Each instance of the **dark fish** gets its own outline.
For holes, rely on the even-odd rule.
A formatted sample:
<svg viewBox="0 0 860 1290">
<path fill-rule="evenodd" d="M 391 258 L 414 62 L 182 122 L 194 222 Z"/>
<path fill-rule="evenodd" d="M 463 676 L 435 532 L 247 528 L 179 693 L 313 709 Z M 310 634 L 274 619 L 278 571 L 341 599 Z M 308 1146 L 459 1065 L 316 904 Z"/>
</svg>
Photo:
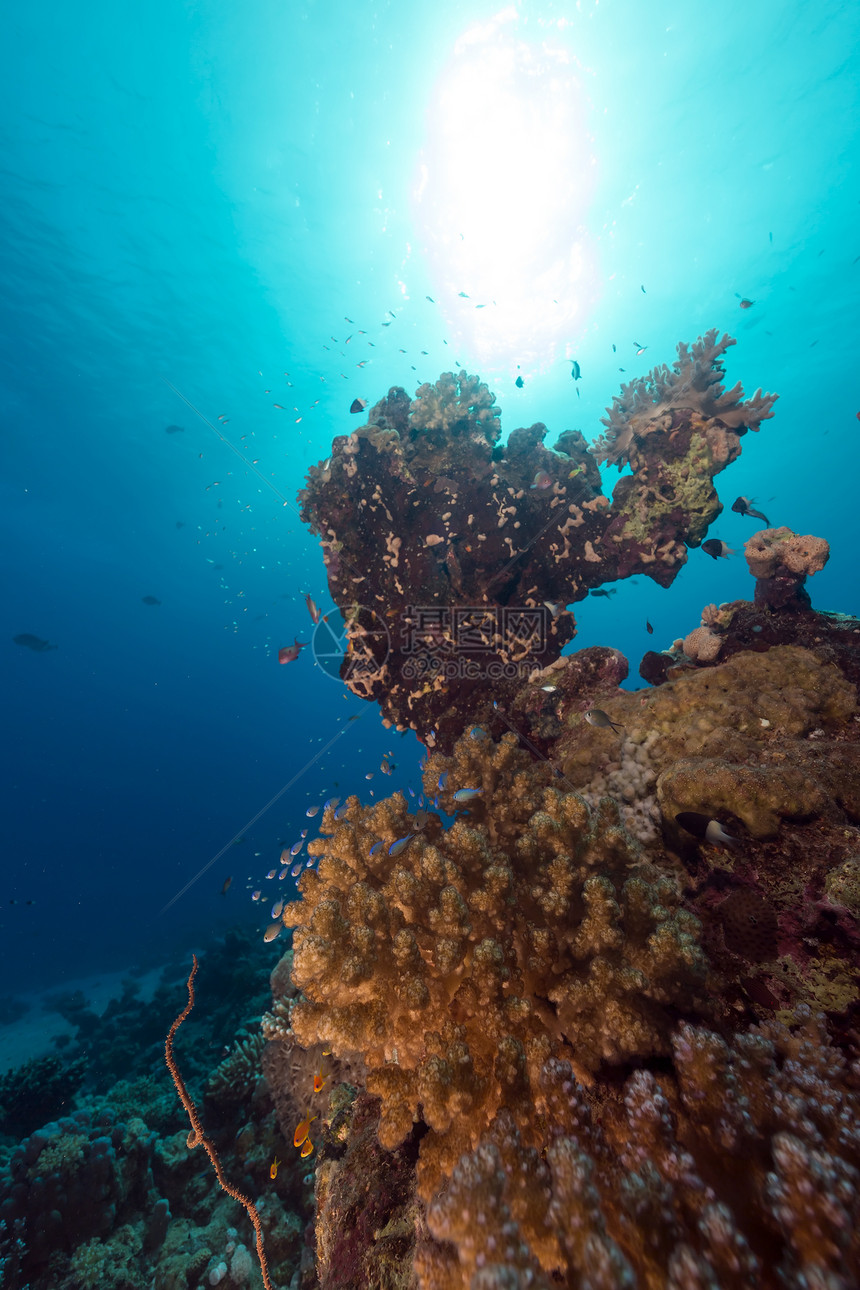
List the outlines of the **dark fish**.
<svg viewBox="0 0 860 1290">
<path fill-rule="evenodd" d="M 598 728 L 611 728 L 617 732 L 623 732 L 625 727 L 618 723 L 614 723 L 605 711 L 598 709 L 592 709 L 584 713 L 585 720 L 591 725 Z"/>
<path fill-rule="evenodd" d="M 568 360 L 571 364 L 571 376 L 575 381 L 581 379 L 581 369 L 579 363 L 574 360 Z"/>
<path fill-rule="evenodd" d="M 354 414 L 362 412 L 367 405 L 367 399 L 357 398 L 352 401 L 349 411 Z"/>
<path fill-rule="evenodd" d="M 612 347 L 612 349 L 613 353 L 617 352 L 616 350 L 616 346 L 613 342 Z"/>
<path fill-rule="evenodd" d="M 643 294 L 646 294 L 645 287 L 644 289 L 644 285 L 641 285 L 641 290 Z"/>
<path fill-rule="evenodd" d="M 745 310 L 750 308 L 754 306 L 755 301 L 746 298 L 742 298 L 740 301 L 740 308 Z"/>
<path fill-rule="evenodd" d="M 431 303 L 435 303 L 434 299 L 428 295 L 424 298 Z"/>
<path fill-rule="evenodd" d="M 180 529 L 186 525 L 183 521 L 177 521 L 175 525 L 176 529 Z"/>
<path fill-rule="evenodd" d="M 589 594 L 594 597 L 609 597 L 617 593 L 617 588 L 605 589 L 601 588 L 592 589 Z"/>
<path fill-rule="evenodd" d="M 728 558 L 730 554 L 735 554 L 735 551 L 728 547 L 727 544 L 717 539 L 710 539 L 702 543 L 701 548 L 708 555 L 715 560 L 719 558 Z"/>
<path fill-rule="evenodd" d="M 28 648 L 36 652 L 44 652 L 58 648 L 58 647 L 32 634 L 26 633 L 13 636 L 13 642 L 17 645 Z"/>
<path fill-rule="evenodd" d="M 460 298 L 468 299 L 470 298 L 466 292 L 460 291 L 458 294 Z"/>
<path fill-rule="evenodd" d="M 184 427 L 179 426 L 174 424 L 169 424 L 165 429 L 166 434 L 172 434 L 179 433 L 184 431 Z"/>
<path fill-rule="evenodd" d="M 155 597 L 151 595 L 146 596 L 142 597 L 142 603 L 152 606 L 157 606 L 161 604 L 160 600 Z"/>
<path fill-rule="evenodd" d="M 524 386 L 524 382 L 522 376 L 518 376 L 515 381 L 516 387 L 521 389 Z"/>
<path fill-rule="evenodd" d="M 770 528 L 770 523 L 766 516 L 752 507 L 751 503 L 754 499 L 739 496 L 732 505 L 732 511 L 755 518 L 762 520 L 767 527 Z"/>
<path fill-rule="evenodd" d="M 654 630 L 652 625 L 651 625 L 650 621 L 646 620 L 645 624 L 647 633 L 649 634 L 653 634 Z"/>
<path fill-rule="evenodd" d="M 230 887 L 232 883 L 232 876 L 228 876 L 225 880 L 222 887 L 221 892 L 222 896 L 225 896 Z"/>
</svg>

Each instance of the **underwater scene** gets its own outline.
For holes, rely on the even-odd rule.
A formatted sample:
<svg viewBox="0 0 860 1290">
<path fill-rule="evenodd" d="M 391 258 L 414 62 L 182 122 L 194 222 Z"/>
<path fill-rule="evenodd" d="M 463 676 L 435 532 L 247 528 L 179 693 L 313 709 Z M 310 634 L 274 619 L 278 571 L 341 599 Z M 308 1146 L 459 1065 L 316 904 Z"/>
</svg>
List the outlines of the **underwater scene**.
<svg viewBox="0 0 860 1290">
<path fill-rule="evenodd" d="M 3 571 L 0 934 L 0 1290 L 855 1290 L 860 1284 L 860 364 L 859 6 L 839 2 L 697 6 L 669 0 L 266 1 L 64 5 L 36 0 L 7 13 L 0 53 Z"/>
</svg>

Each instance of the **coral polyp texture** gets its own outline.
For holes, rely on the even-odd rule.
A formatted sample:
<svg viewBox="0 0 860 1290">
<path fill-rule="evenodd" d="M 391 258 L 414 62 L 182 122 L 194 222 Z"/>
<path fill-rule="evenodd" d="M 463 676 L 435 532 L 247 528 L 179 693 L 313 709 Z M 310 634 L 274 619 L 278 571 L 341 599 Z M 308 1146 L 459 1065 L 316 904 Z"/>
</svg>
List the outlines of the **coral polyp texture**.
<svg viewBox="0 0 860 1290">
<path fill-rule="evenodd" d="M 286 907 L 283 918 L 294 930 L 293 982 L 304 994 L 292 1008 L 292 1031 L 303 1046 L 325 1041 L 336 1057 L 362 1058 L 367 1071 L 366 1088 L 381 1098 L 379 1141 L 390 1150 L 401 1144 L 419 1119 L 428 1130 L 420 1145 L 418 1187 L 425 1199 L 434 1193 L 500 1108 L 508 1107 L 529 1139 L 538 1072 L 549 1057 L 565 1058 L 586 1082 L 599 1067 L 667 1054 L 676 1018 L 703 1006 L 705 967 L 695 918 L 681 908 L 681 891 L 673 872 L 646 859 L 607 798 L 593 811 L 578 795 L 555 788 L 546 767 L 518 749 L 511 734 L 495 744 L 483 731 L 458 741 L 451 759 L 432 754 L 424 771 L 427 791 L 447 772 L 449 785 L 438 794 L 446 812 L 456 812 L 456 785 L 479 790 L 448 831 L 434 813 L 417 824 L 400 794 L 364 809 L 352 798 L 342 820 L 325 819 L 332 833 L 311 844 L 320 864 L 300 879 L 301 900 Z"/>
<path fill-rule="evenodd" d="M 639 1070 L 628 1077 L 617 1097 L 599 1102 L 576 1079 L 567 1063 L 549 1060 L 540 1072 L 537 1109 L 552 1127 L 543 1153 L 529 1147 L 510 1112 L 501 1110 L 476 1149 L 460 1158 L 448 1188 L 428 1206 L 429 1239 L 415 1253 L 423 1290 L 457 1287 L 588 1287 L 598 1290 L 641 1287 L 747 1289 L 775 1286 L 851 1290 L 860 1267 L 860 1131 L 860 1082 L 838 1048 L 830 1046 L 821 1020 L 802 1010 L 792 1028 L 775 1023 L 741 1032 L 729 1043 L 709 1028 L 682 1024 L 674 1034 L 672 1073 Z"/>
<path fill-rule="evenodd" d="M 723 354 L 734 341 L 711 330 L 689 349 L 682 344 L 674 368 L 659 367 L 616 397 L 595 452 L 578 431 L 566 430 L 549 450 L 543 423 L 515 430 L 502 443 L 499 410 L 487 386 L 463 370 L 419 387 L 413 400 L 396 386 L 370 410 L 366 425 L 333 441 L 331 457 L 310 469 L 300 500 L 303 519 L 321 539 L 330 591 L 346 622 L 346 652 L 340 675 L 355 694 L 378 701 L 387 720 L 449 749 L 465 718 L 491 721 L 490 699 L 511 696 L 531 669 L 549 665 L 577 632 L 571 606 L 601 584 L 641 573 L 668 587 L 721 508 L 711 480 L 740 454 L 740 437 L 770 415 L 775 396 L 758 394 L 744 402 L 740 388 L 723 391 Z M 611 502 L 601 490 L 600 459 L 633 468 L 617 483 Z"/>
</svg>

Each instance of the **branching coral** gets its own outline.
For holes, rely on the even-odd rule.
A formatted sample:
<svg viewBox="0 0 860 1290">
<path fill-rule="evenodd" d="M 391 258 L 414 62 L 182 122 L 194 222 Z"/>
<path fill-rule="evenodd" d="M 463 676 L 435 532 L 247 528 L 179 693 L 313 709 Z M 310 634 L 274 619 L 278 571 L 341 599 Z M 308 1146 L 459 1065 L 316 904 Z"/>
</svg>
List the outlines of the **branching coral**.
<svg viewBox="0 0 860 1290">
<path fill-rule="evenodd" d="M 679 1290 L 702 1286 L 733 1290 L 778 1284 L 798 1290 L 811 1285 L 849 1290 L 860 1271 L 860 1133 L 860 1078 L 828 1040 L 822 1021 L 801 1008 L 792 1028 L 773 1024 L 737 1035 L 730 1044 L 709 1030 L 684 1024 L 675 1033 L 672 1070 L 656 1075 L 643 1068 L 628 1078 L 621 1094 L 602 1101 L 576 1081 L 568 1063 L 550 1059 L 538 1075 L 536 1104 L 547 1134 L 543 1158 L 525 1142 L 512 1114 L 501 1109 L 476 1149 L 459 1160 L 448 1188 L 427 1209 L 431 1235 L 415 1258 L 423 1290 L 484 1285 L 596 1287 L 607 1290 L 644 1285 Z"/>
<path fill-rule="evenodd" d="M 547 769 L 519 751 L 512 735 L 495 744 L 481 732 L 458 742 L 452 760 L 433 754 L 424 773 L 428 792 L 447 771 L 449 787 L 439 793 L 447 810 L 456 811 L 455 788 L 469 786 L 481 792 L 447 833 L 434 815 L 419 834 L 400 794 L 364 810 L 351 798 L 345 820 L 310 848 L 320 855 L 318 873 L 307 871 L 300 881 L 302 900 L 285 908 L 284 923 L 295 928 L 293 979 L 306 996 L 293 1006 L 292 1028 L 303 1046 L 325 1040 L 337 1055 L 360 1054 L 368 1068 L 367 1089 L 383 1098 L 379 1140 L 390 1149 L 403 1140 L 419 1115 L 432 1132 L 422 1141 L 419 1186 L 429 1196 L 502 1105 L 519 1117 L 530 1104 L 529 1086 L 547 1055 L 565 1055 L 584 1077 L 601 1065 L 665 1051 L 673 1010 L 692 1003 L 704 980 L 704 961 L 697 944 L 697 922 L 681 909 L 677 883 L 643 858 L 608 800 L 592 811 L 581 798 L 551 786 Z M 388 850 L 411 832 L 413 838 L 395 858 Z"/>
<path fill-rule="evenodd" d="M 765 394 L 759 389 L 751 399 L 744 401 L 740 382 L 726 393 L 723 383 L 723 355 L 736 341 L 727 335 L 718 340 L 718 329 L 712 329 L 690 347 L 683 342 L 678 345 L 678 357 L 671 369 L 665 364 L 657 366 L 645 376 L 625 384 L 603 420 L 607 431 L 598 447 L 599 460 L 621 465 L 634 460 L 641 440 L 654 433 L 670 431 L 677 410 L 693 411 L 704 421 L 715 423 L 711 446 L 723 467 L 738 454 L 737 436 L 760 427 L 761 421 L 772 416 L 777 395 Z M 725 435 L 723 429 L 735 432 L 732 437 Z"/>
</svg>

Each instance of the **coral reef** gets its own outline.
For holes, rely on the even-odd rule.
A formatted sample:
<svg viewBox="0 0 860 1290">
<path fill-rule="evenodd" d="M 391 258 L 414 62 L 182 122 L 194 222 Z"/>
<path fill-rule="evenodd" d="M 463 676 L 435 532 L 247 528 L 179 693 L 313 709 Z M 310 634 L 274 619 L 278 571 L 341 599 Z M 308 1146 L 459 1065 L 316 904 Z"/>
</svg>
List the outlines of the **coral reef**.
<svg viewBox="0 0 860 1290">
<path fill-rule="evenodd" d="M 597 1290 L 660 1285 L 676 1290 L 705 1286 L 734 1290 L 773 1285 L 850 1289 L 860 1269 L 860 1130 L 860 1078 L 828 1040 L 821 1019 L 801 1010 L 792 1029 L 775 1023 L 737 1034 L 730 1044 L 709 1029 L 683 1024 L 674 1035 L 672 1073 L 634 1072 L 618 1093 L 598 1101 L 563 1062 L 548 1061 L 541 1072 L 538 1112 L 547 1118 L 547 1146 L 540 1154 L 525 1144 L 512 1115 L 502 1110 L 476 1149 L 459 1160 L 448 1189 L 428 1207 L 428 1226 L 436 1241 L 418 1250 L 417 1261 L 424 1290 L 462 1286 L 593 1286 Z"/>
<path fill-rule="evenodd" d="M 537 1071 L 549 1055 L 568 1058 L 585 1079 L 600 1066 L 667 1052 L 672 1020 L 701 998 L 705 964 L 697 944 L 697 921 L 680 908 L 680 890 L 673 874 L 648 861 L 619 823 L 616 806 L 605 798 L 594 811 L 579 797 L 553 787 L 549 770 L 518 749 L 511 734 L 497 743 L 475 728 L 457 743 L 452 758 L 432 754 L 424 772 L 427 793 L 448 777 L 438 795 L 446 812 L 457 812 L 456 787 L 475 790 L 469 809 L 447 830 L 432 812 L 418 833 L 400 794 L 365 810 L 352 798 L 345 817 L 336 824 L 329 809 L 323 824 L 332 832 L 310 844 L 320 863 L 300 878 L 301 900 L 285 907 L 283 919 L 294 931 L 293 981 L 304 994 L 292 1007 L 292 1030 L 302 1045 L 326 1042 L 337 1056 L 361 1058 L 367 1070 L 366 1088 L 382 1098 L 379 1142 L 390 1150 L 405 1140 L 419 1116 L 429 1131 L 420 1143 L 419 1189 L 428 1198 L 502 1105 L 523 1116 Z"/>
<path fill-rule="evenodd" d="M 302 518 L 321 539 L 331 594 L 346 620 L 347 649 L 340 676 L 357 695 L 378 701 L 388 722 L 418 730 L 426 741 L 448 751 L 468 719 L 493 725 L 492 699 L 510 699 L 531 671 L 551 665 L 576 632 L 571 606 L 603 583 L 640 573 L 667 587 L 721 509 L 711 479 L 740 454 L 740 437 L 770 415 L 775 395 L 742 401 L 740 387 L 724 393 L 722 358 L 732 339 L 710 332 L 689 349 L 681 344 L 673 373 L 661 367 L 616 397 L 596 452 L 591 452 L 579 431 L 565 431 L 551 451 L 544 444 L 544 424 L 514 430 L 503 444 L 495 398 L 475 375 L 444 373 L 434 385 L 421 385 L 414 400 L 395 387 L 369 411 L 367 425 L 334 440 L 330 459 L 311 468 L 300 498 Z M 630 463 L 633 473 L 619 480 L 611 501 L 602 494 L 597 459 Z"/>
</svg>

